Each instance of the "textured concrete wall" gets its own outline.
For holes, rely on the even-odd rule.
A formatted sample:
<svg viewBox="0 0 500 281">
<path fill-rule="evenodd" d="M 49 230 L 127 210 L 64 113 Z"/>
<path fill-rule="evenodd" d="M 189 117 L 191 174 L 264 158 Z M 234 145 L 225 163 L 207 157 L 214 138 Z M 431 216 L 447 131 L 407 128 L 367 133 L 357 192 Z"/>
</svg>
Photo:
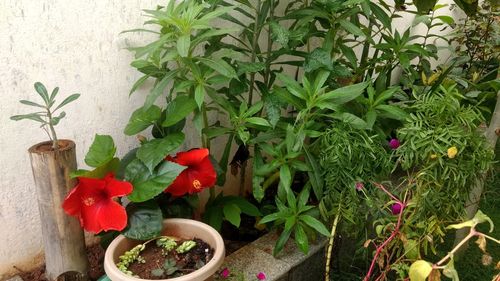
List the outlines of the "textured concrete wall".
<svg viewBox="0 0 500 281">
<path fill-rule="evenodd" d="M 34 81 L 42 81 L 50 89 L 59 85 L 61 94 L 82 93 L 80 99 L 66 108 L 68 116 L 56 127 L 60 138 L 73 139 L 77 145 L 77 155 L 80 167 L 84 167 L 82 159 L 95 134 L 109 134 L 114 137 L 120 156 L 137 143 L 134 137 L 127 137 L 122 133 L 131 112 L 142 100 L 143 91 L 129 99 L 127 95 L 132 84 L 140 75 L 129 66 L 133 56 L 124 48 L 133 35 L 118 35 L 121 31 L 142 26 L 143 19 L 141 9 L 150 8 L 163 1 L 143 0 L 109 0 L 105 1 L 85 0 L 78 1 L 58 0 L 1 0 L 0 5 L 0 127 L 0 172 L 0 280 L 16 265 L 22 269 L 30 267 L 34 256 L 42 252 L 39 216 L 27 148 L 34 144 L 47 139 L 45 133 L 34 124 L 28 121 L 15 122 L 8 119 L 11 115 L 24 113 L 29 109 L 17 103 L 19 99 L 38 99 L 33 88 Z M 141 37 L 135 36 L 134 40 L 140 41 Z"/>
<path fill-rule="evenodd" d="M 37 204 L 27 149 L 32 145 L 47 138 L 45 133 L 28 121 L 14 122 L 8 119 L 10 115 L 26 113 L 28 109 L 18 103 L 18 99 L 33 99 L 37 97 L 33 88 L 34 81 L 41 81 L 50 89 L 59 85 L 61 94 L 82 93 L 80 99 L 66 108 L 68 115 L 57 128 L 61 138 L 73 139 L 77 144 L 77 155 L 80 167 L 84 167 L 83 157 L 95 133 L 113 135 L 118 147 L 118 154 L 122 155 L 137 144 L 135 138 L 125 136 L 122 132 L 132 110 L 142 102 L 146 90 L 141 90 L 131 98 L 127 98 L 130 87 L 139 76 L 129 65 L 133 57 L 124 47 L 144 41 L 143 37 L 136 35 L 118 35 L 123 30 L 140 27 L 144 19 L 141 14 L 141 9 L 150 8 L 167 1 L 153 0 L 108 0 L 104 1 L 88 0 L 0 0 L 0 146 L 3 150 L 0 154 L 0 251 L 0 280 L 12 272 L 14 264 L 23 270 L 39 263 L 42 251 Z M 236 185 L 236 178 L 230 178 L 230 185 Z M 197 142 L 191 137 L 187 137 L 194 146 Z M 404 21 L 407 25 L 412 19 Z"/>
</svg>

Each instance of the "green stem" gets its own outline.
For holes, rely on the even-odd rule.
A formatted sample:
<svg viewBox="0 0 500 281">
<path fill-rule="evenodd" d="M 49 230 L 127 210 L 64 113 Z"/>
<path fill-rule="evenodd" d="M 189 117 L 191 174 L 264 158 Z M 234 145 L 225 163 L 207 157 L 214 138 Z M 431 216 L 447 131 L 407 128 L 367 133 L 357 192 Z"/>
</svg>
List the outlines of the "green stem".
<svg viewBox="0 0 500 281">
<path fill-rule="evenodd" d="M 52 137 L 52 148 L 56 151 L 57 151 L 59 147 L 58 144 L 58 140 L 55 129 L 54 128 L 52 124 L 52 115 L 50 111 L 51 110 L 47 110 L 48 124 Z"/>
<path fill-rule="evenodd" d="M 258 0 L 257 3 L 256 7 L 256 11 L 254 27 L 252 42 L 252 46 L 251 63 L 255 63 L 256 59 L 256 48 L 258 43 L 258 39 L 260 34 L 259 26 L 260 16 L 261 4 L 261 0 Z M 250 82 L 249 97 L 248 102 L 250 107 L 252 104 L 254 87 L 255 79 L 255 74 L 253 71 L 250 76 Z"/>
<path fill-rule="evenodd" d="M 204 128 L 208 128 L 209 127 L 208 122 L 208 117 L 206 109 L 206 105 L 207 104 L 203 103 L 202 108 L 202 112 L 203 124 Z M 210 141 L 208 137 L 204 134 L 202 133 L 201 139 L 202 141 L 202 146 L 210 150 Z M 214 199 L 215 197 L 215 192 L 214 188 L 210 188 L 209 191 L 210 196 L 210 200 Z"/>
</svg>

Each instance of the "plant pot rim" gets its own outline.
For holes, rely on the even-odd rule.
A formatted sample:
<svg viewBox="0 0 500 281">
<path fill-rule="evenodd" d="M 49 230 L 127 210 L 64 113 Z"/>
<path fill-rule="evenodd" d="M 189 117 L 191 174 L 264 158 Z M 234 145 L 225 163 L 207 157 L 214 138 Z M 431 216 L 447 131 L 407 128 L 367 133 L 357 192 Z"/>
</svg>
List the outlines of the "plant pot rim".
<svg viewBox="0 0 500 281">
<path fill-rule="evenodd" d="M 214 254 L 211 260 L 201 268 L 191 273 L 178 277 L 166 279 L 161 279 L 156 281 L 176 281 L 199 280 L 204 280 L 212 276 L 222 265 L 225 255 L 224 241 L 218 232 L 210 226 L 204 223 L 190 219 L 173 218 L 171 219 L 165 219 L 163 222 L 164 229 L 168 225 L 175 225 L 195 227 L 205 233 L 213 237 L 216 245 L 210 245 L 214 250 Z M 135 241 L 137 240 L 130 239 L 122 235 L 120 235 L 114 239 L 108 247 L 105 253 L 104 262 L 104 268 L 109 278 L 113 280 L 110 276 L 111 275 L 121 281 L 136 281 L 151 280 L 149 279 L 142 279 L 128 275 L 119 270 L 114 259 L 115 251 L 116 247 L 125 240 Z M 195 237 L 198 233 L 192 233 Z"/>
<path fill-rule="evenodd" d="M 52 154 L 56 152 L 55 150 L 49 149 L 51 150 L 42 149 L 40 148 L 48 146 L 52 146 L 53 141 L 43 141 L 32 146 L 28 149 L 29 153 L 44 154 Z M 60 145 L 58 152 L 71 150 L 75 148 L 76 146 L 74 141 L 69 139 L 59 139 L 58 141 L 58 145 Z"/>
</svg>

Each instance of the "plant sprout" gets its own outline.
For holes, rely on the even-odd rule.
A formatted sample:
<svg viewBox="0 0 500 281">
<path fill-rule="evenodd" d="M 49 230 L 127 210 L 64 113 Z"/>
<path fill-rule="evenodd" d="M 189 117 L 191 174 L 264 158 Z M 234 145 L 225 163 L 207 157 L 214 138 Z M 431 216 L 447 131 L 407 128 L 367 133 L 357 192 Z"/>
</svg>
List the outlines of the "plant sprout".
<svg viewBox="0 0 500 281">
<path fill-rule="evenodd" d="M 10 119 L 16 121 L 27 119 L 41 123 L 41 128 L 44 129 L 52 143 L 52 147 L 54 150 L 58 150 L 58 140 L 56 132 L 54 128 L 66 114 L 64 111 L 60 112 L 58 116 L 55 116 L 55 113 L 64 106 L 76 100 L 81 95 L 77 93 L 71 95 L 66 98 L 58 105 L 54 107 L 56 101 L 55 99 L 58 93 L 59 89 L 58 87 L 54 88 L 49 97 L 49 95 L 45 86 L 41 82 L 36 82 L 34 85 L 35 91 L 39 94 L 43 101 L 43 104 L 36 103 L 28 100 L 20 100 L 20 103 L 31 106 L 40 108 L 44 110 L 27 114 L 10 116 Z"/>
</svg>

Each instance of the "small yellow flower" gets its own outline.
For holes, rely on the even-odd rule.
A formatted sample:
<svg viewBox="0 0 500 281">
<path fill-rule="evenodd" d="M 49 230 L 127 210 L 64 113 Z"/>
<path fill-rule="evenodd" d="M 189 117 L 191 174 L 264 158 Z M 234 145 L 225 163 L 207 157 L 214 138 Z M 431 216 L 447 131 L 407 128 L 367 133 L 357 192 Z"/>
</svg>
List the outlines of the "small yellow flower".
<svg viewBox="0 0 500 281">
<path fill-rule="evenodd" d="M 447 154 L 450 159 L 456 158 L 454 157 L 457 155 L 458 151 L 456 147 L 454 146 L 450 147 L 447 151 Z"/>
<path fill-rule="evenodd" d="M 430 157 L 432 159 L 436 159 L 437 158 L 437 154 L 431 154 Z"/>
</svg>

